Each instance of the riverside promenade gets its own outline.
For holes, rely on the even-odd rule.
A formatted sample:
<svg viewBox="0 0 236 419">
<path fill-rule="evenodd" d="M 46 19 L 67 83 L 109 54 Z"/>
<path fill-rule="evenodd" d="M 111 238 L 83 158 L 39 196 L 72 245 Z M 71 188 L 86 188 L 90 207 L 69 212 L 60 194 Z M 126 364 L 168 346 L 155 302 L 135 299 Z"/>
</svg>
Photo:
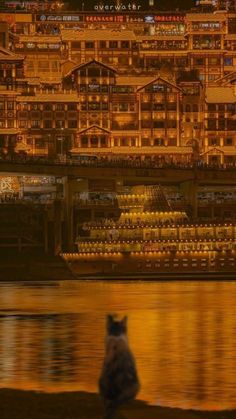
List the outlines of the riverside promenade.
<svg viewBox="0 0 236 419">
<path fill-rule="evenodd" d="M 1 419 L 81 419 L 103 419 L 103 407 L 100 399 L 97 394 L 81 392 L 49 393 L 26 391 L 22 391 L 7 389 L 0 389 Z M 186 410 L 171 408 L 149 406 L 144 402 L 140 401 L 136 401 L 128 405 L 123 406 L 120 410 L 117 418 L 128 419 L 234 419 L 236 416 L 236 411 L 210 411 Z"/>
</svg>

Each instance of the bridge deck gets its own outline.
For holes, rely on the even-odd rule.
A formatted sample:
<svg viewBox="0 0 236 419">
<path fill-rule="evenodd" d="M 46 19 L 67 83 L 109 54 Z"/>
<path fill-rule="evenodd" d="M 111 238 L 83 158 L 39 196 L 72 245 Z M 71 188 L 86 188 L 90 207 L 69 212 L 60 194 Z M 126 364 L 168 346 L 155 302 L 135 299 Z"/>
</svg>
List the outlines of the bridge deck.
<svg viewBox="0 0 236 419">
<path fill-rule="evenodd" d="M 215 168 L 169 167 L 158 168 L 134 167 L 121 167 L 95 165 L 87 166 L 82 166 L 77 164 L 27 162 L 12 162 L 0 161 L 0 173 L 6 173 L 26 175 L 31 174 L 60 176 L 64 177 L 67 176 L 72 178 L 77 177 L 89 179 L 124 179 L 131 181 L 163 183 L 180 183 L 190 181 L 197 181 L 198 183 L 217 184 L 236 184 L 236 168 L 219 169 Z"/>
</svg>

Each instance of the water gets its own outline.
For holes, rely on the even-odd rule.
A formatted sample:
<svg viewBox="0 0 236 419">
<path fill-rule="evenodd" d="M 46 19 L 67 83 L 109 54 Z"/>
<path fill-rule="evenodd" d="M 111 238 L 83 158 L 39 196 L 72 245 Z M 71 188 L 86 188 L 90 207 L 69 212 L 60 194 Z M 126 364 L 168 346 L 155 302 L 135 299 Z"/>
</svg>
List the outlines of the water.
<svg viewBox="0 0 236 419">
<path fill-rule="evenodd" d="M 101 368 L 104 350 L 105 316 L 108 313 L 129 314 L 129 340 L 136 359 L 142 387 L 139 398 L 158 405 L 187 408 L 213 409 L 236 408 L 236 282 L 163 282 L 159 283 L 143 282 L 82 282 L 34 283 L 0 283 L 0 386 L 24 389 L 36 389 L 46 391 L 62 391 L 79 390 L 97 392 L 97 381 Z"/>
</svg>

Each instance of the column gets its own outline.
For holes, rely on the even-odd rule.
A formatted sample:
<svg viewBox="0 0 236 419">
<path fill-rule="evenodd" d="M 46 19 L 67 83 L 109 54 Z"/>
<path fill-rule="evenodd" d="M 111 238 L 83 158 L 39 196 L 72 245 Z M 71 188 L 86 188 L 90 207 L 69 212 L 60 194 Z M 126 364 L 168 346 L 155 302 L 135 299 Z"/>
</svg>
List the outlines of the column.
<svg viewBox="0 0 236 419">
<path fill-rule="evenodd" d="M 45 209 L 44 214 L 44 252 L 47 253 L 48 253 L 48 216 L 47 209 Z"/>
<path fill-rule="evenodd" d="M 113 148 L 114 146 L 114 139 L 113 135 L 112 135 L 108 137 L 108 143 L 110 148 Z"/>
<path fill-rule="evenodd" d="M 197 197 L 198 191 L 198 185 L 197 180 L 191 180 L 181 184 L 180 189 L 183 193 L 186 199 L 189 203 L 191 205 L 192 211 L 192 216 L 196 218 L 198 215 L 198 201 Z"/>
<path fill-rule="evenodd" d="M 64 180 L 64 200 L 65 216 L 64 214 L 65 220 L 65 249 L 68 251 L 73 251 L 74 249 L 74 241 L 73 220 L 73 181 L 67 177 L 65 177 Z"/>
<path fill-rule="evenodd" d="M 54 223 L 53 222 L 54 228 L 54 232 L 53 230 L 54 236 L 54 254 L 57 255 L 61 252 L 62 248 L 62 208 L 61 201 L 59 200 L 55 200 L 54 203 L 53 219 Z"/>
</svg>

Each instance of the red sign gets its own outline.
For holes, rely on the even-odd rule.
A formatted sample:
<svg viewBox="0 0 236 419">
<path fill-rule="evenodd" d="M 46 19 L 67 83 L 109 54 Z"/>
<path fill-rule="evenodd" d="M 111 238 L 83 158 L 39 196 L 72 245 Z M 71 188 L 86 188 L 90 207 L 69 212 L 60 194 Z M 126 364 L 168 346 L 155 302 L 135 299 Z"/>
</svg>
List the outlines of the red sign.
<svg viewBox="0 0 236 419">
<path fill-rule="evenodd" d="M 181 15 L 155 15 L 154 18 L 154 20 L 160 22 L 158 21 L 173 22 L 181 22 L 185 21 L 185 16 Z"/>
<path fill-rule="evenodd" d="M 123 22 L 124 20 L 124 16 L 122 15 L 89 15 L 85 16 L 85 21 L 90 22 Z"/>
</svg>

